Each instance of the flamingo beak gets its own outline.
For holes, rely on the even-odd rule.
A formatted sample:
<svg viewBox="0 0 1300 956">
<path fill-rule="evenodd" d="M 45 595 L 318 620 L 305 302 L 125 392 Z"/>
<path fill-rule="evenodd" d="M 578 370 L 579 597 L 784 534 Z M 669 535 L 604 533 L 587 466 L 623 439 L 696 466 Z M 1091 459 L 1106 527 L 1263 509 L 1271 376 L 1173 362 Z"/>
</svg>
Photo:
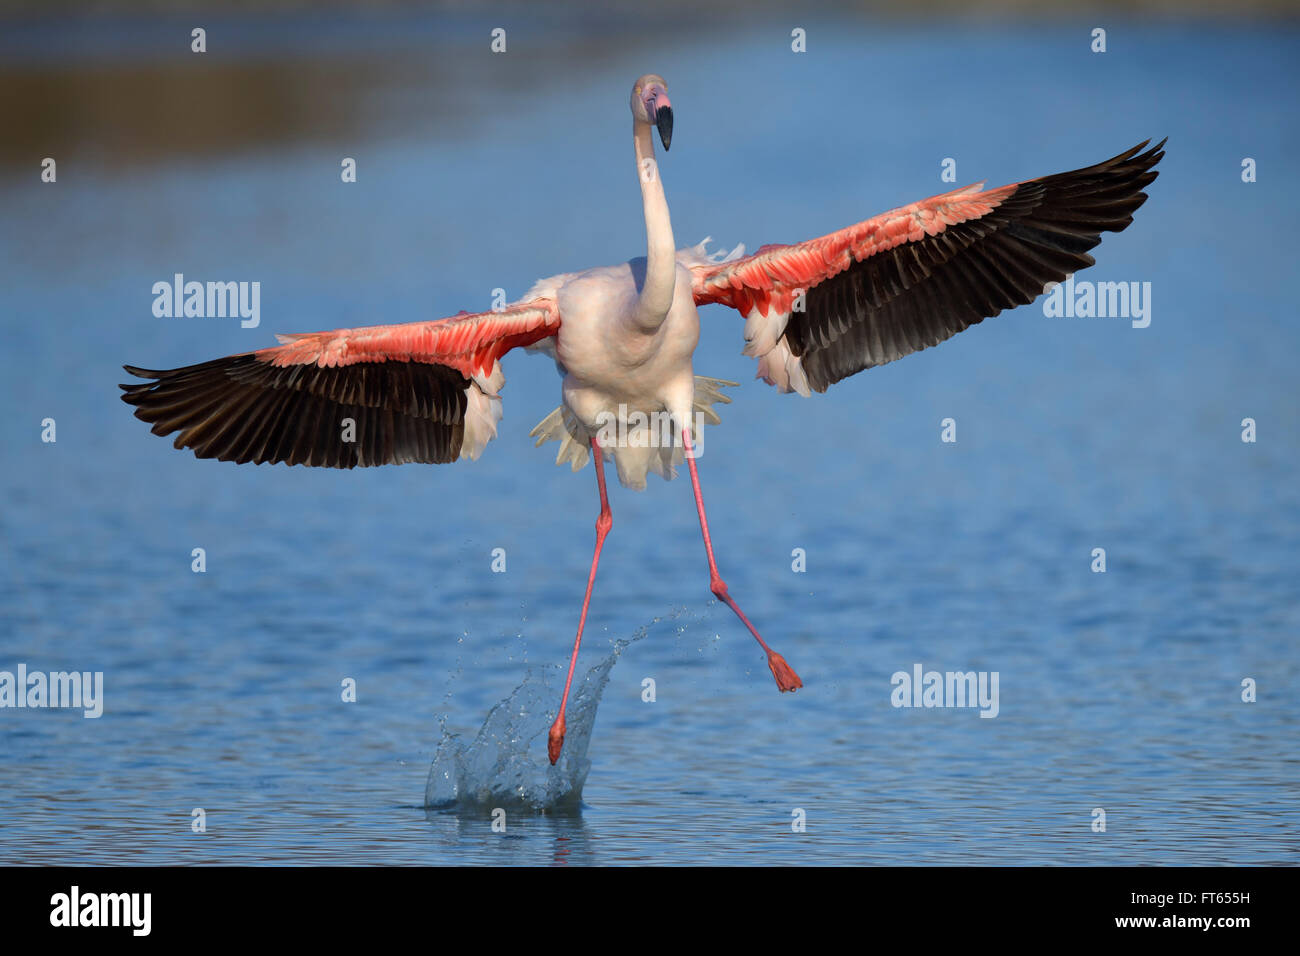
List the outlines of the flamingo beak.
<svg viewBox="0 0 1300 956">
<path fill-rule="evenodd" d="M 666 152 L 669 150 L 672 137 L 673 123 L 673 116 L 671 104 L 666 91 L 660 86 L 656 85 L 649 88 L 645 102 L 647 115 L 653 118 Z"/>
<path fill-rule="evenodd" d="M 673 125 L 673 115 L 671 105 L 659 105 L 655 113 L 655 122 L 666 153 L 669 149 L 672 137 Z"/>
</svg>

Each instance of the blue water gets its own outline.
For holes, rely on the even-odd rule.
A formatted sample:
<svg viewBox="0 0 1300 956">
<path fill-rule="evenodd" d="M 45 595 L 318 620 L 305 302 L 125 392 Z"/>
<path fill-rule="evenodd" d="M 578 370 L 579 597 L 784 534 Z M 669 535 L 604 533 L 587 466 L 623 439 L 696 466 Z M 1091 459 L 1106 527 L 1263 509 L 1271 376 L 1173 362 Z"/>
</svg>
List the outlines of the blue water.
<svg viewBox="0 0 1300 956">
<path fill-rule="evenodd" d="M 843 18 L 808 22 L 809 52 L 792 55 L 785 20 L 706 35 L 520 25 L 504 58 L 485 52 L 490 16 L 438 22 L 366 27 L 362 68 L 346 60 L 348 29 L 242 28 L 213 61 L 275 85 L 252 67 L 283 45 L 321 74 L 362 79 L 338 104 L 308 85 L 296 102 L 314 118 L 293 129 L 239 122 L 256 86 L 235 87 L 228 115 L 173 107 L 142 118 L 136 96 L 101 95 L 93 110 L 120 117 L 60 141 L 58 184 L 39 183 L 40 132 L 0 169 L 0 448 L 0 669 L 104 671 L 105 714 L 0 709 L 0 861 L 83 863 L 1296 863 L 1298 856 L 1297 666 L 1300 421 L 1296 406 L 1295 211 L 1300 194 L 1300 35 L 1288 26 L 1109 22 L 1109 52 L 1088 52 L 1089 19 L 908 25 Z M 625 112 L 630 81 L 650 69 L 669 78 L 677 126 L 663 170 L 679 242 L 794 242 L 942 190 L 941 160 L 955 158 L 958 181 L 1009 182 L 1101 160 L 1147 137 L 1171 137 L 1159 178 L 1129 232 L 1106 238 L 1084 279 L 1151 282 L 1153 321 L 1048 318 L 1033 304 L 804 401 L 753 382 L 735 313 L 707 308 L 696 371 L 741 382 L 699 461 L 719 563 L 735 597 L 807 685 L 780 696 L 749 634 L 711 596 L 688 481 L 611 492 L 614 517 L 589 618 L 583 672 L 645 627 L 612 665 L 591 733 L 582 801 L 539 814 L 510 807 L 502 834 L 486 806 L 425 810 L 425 784 L 445 730 L 471 745 L 491 712 L 532 675 L 554 685 L 572 642 L 598 511 L 592 473 L 557 469 L 526 434 L 558 402 L 558 378 L 544 359 L 511 355 L 501 434 L 477 463 L 339 472 L 201 462 L 152 435 L 116 397 L 122 362 L 164 368 L 273 344 L 272 333 L 419 319 L 490 307 L 493 288 L 519 296 L 536 277 L 638 255 L 645 243 Z M 150 286 L 174 275 L 262 282 L 262 323 L 152 317 Z M 891 707 L 892 673 L 925 669 L 999 672 L 1000 712 Z M 107 71 L 126 70 L 166 32 L 130 22 L 105 36 Z M 79 68 L 87 51 L 36 30 L 25 50 L 48 70 Z M 516 744 L 545 772 L 545 734 Z M 340 157 L 358 158 L 358 183 L 339 184 Z M 1241 182 L 1242 157 L 1258 161 L 1258 183 Z M 957 420 L 957 443 L 939 441 L 946 417 Z M 57 421 L 57 443 L 41 442 L 42 419 Z M 206 573 L 191 572 L 192 548 L 206 549 Z M 1093 548 L 1106 549 L 1107 572 L 1091 572 Z M 1242 679 L 1257 681 L 1257 703 L 1242 702 Z M 1257 421 L 1257 442 L 1240 441 L 1245 417 Z M 190 149 L 203 124 L 227 124 Z"/>
</svg>

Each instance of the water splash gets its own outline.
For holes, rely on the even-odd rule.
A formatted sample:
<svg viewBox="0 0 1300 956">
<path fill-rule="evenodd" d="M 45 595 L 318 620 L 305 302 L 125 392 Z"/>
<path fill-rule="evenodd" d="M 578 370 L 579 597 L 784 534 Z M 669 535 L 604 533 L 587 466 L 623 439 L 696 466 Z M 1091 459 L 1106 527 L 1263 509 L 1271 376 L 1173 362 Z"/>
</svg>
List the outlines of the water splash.
<svg viewBox="0 0 1300 956">
<path fill-rule="evenodd" d="M 550 766 L 546 751 L 546 736 L 553 718 L 561 687 L 552 685 L 563 679 L 563 669 L 557 664 L 529 670 L 523 682 L 505 699 L 491 709 L 473 741 L 467 747 L 443 727 L 442 738 L 430 769 L 425 792 L 425 809 L 517 808 L 537 812 L 572 811 L 580 809 L 582 790 L 591 766 L 587 753 L 601 697 L 615 664 L 626 648 L 645 637 L 658 619 L 639 629 L 628 640 L 616 640 L 611 652 L 574 684 L 566 714 L 567 734 L 559 762 Z"/>
</svg>

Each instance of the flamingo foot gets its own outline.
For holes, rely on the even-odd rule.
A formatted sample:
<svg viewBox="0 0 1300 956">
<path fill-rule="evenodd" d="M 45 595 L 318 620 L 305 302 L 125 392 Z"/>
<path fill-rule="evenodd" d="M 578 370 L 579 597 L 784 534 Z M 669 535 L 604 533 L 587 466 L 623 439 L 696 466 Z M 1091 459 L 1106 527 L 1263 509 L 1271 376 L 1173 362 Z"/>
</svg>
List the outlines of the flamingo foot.
<svg viewBox="0 0 1300 956">
<path fill-rule="evenodd" d="M 788 664 L 781 655 L 773 651 L 769 651 L 767 661 L 769 667 L 781 692 L 792 692 L 802 687 L 803 683 L 797 674 Z"/>
<path fill-rule="evenodd" d="M 559 715 L 550 729 L 548 737 L 548 754 L 551 765 L 555 765 L 559 757 L 564 742 L 566 731 L 566 723 L 563 715 Z"/>
</svg>

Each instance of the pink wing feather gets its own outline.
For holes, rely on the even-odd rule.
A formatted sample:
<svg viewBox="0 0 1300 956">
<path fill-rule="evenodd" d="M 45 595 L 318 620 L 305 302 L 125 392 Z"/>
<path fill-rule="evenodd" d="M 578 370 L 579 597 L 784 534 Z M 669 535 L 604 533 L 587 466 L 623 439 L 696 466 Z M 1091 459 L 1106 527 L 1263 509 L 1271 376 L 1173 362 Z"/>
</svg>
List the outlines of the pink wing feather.
<svg viewBox="0 0 1300 956">
<path fill-rule="evenodd" d="M 338 367 L 356 363 L 393 361 L 435 364 L 454 369 L 468 377 L 491 374 L 494 364 L 510 349 L 530 345 L 557 332 L 561 323 L 553 299 L 539 299 L 509 306 L 498 312 L 463 313 L 441 320 L 276 336 L 283 345 L 251 353 L 278 367 L 313 364 L 323 367 Z"/>
</svg>

